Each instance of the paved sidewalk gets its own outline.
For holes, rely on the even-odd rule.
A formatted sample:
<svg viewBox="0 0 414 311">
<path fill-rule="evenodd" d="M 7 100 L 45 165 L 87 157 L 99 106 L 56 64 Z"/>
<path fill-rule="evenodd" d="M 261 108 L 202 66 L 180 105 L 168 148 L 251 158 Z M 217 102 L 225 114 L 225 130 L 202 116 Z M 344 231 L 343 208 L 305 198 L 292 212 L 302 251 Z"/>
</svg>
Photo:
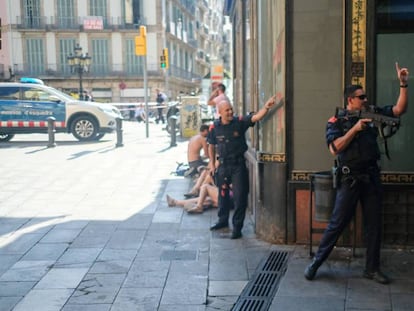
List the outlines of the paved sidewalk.
<svg viewBox="0 0 414 311">
<path fill-rule="evenodd" d="M 47 148 L 47 135 L 22 135 L 7 143 L 1 143 L 0 184 L 0 310 L 65 310 L 100 310 L 197 311 L 230 310 L 262 260 L 272 251 L 290 251 L 289 265 L 269 310 L 412 310 L 413 300 L 413 251 L 385 251 L 385 268 L 396 281 L 388 286 L 380 286 L 359 277 L 362 259 L 342 259 L 349 257 L 345 250 L 322 267 L 313 283 L 303 279 L 303 271 L 309 260 L 306 247 L 273 245 L 256 239 L 249 215 L 243 230 L 243 239 L 230 240 L 230 229 L 211 233 L 208 228 L 216 219 L 216 210 L 209 210 L 200 215 L 189 215 L 180 208 L 169 208 L 165 201 L 166 193 L 179 199 L 193 185 L 189 179 L 172 175 L 177 162 L 185 162 L 188 141 L 177 136 L 177 146 L 170 148 L 170 138 L 160 125 L 150 124 L 150 138 L 145 138 L 145 125 L 131 122 L 124 122 L 123 147 L 115 148 L 116 135 L 108 135 L 100 142 L 78 143 L 68 134 L 57 134 L 57 148 Z"/>
<path fill-rule="evenodd" d="M 116 135 L 109 135 L 97 143 L 78 143 L 68 134 L 56 134 L 57 148 L 47 148 L 47 135 L 22 135 L 7 143 L 1 144 L 0 219 L 0 310 L 207 310 L 229 310 L 261 259 L 273 246 L 255 239 L 251 224 L 246 224 L 243 240 L 229 240 L 230 231 L 210 232 L 209 227 L 216 218 L 216 210 L 210 210 L 201 215 L 189 215 L 180 208 L 169 208 L 165 201 L 166 193 L 179 198 L 191 188 L 190 180 L 169 174 L 176 169 L 176 162 L 186 161 L 187 140 L 177 138 L 177 146 L 170 148 L 170 138 L 160 125 L 150 124 L 150 138 L 145 138 L 145 124 L 124 122 L 124 147 L 115 148 Z"/>
<path fill-rule="evenodd" d="M 290 260 L 286 274 L 281 282 L 277 293 L 270 308 L 271 311 L 295 311 L 299 310 L 320 311 L 354 311 L 358 310 L 373 311 L 405 311 L 414 310 L 414 260 L 414 250 L 386 249 L 382 251 L 382 269 L 392 280 L 391 285 L 382 285 L 361 277 L 364 266 L 364 260 L 363 255 L 366 249 L 356 249 L 356 257 L 352 257 L 352 248 L 336 248 L 328 260 L 320 267 L 314 281 L 307 281 L 303 275 L 305 267 L 310 263 L 308 247 L 297 246 Z"/>
</svg>

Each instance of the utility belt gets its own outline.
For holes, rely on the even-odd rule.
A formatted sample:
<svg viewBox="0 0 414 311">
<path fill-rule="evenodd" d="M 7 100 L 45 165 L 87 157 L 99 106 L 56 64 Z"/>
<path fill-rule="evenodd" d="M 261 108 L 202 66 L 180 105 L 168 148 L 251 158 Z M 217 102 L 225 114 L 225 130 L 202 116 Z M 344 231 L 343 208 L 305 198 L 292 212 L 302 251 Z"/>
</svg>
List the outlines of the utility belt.
<svg viewBox="0 0 414 311">
<path fill-rule="evenodd" d="M 344 165 L 339 166 L 338 168 L 339 172 L 343 175 L 351 175 L 355 176 L 356 175 L 360 175 L 371 174 L 379 171 L 379 167 L 375 164 L 371 164 L 363 167 L 355 167 Z"/>
<path fill-rule="evenodd" d="M 352 188 L 358 180 L 366 182 L 370 181 L 370 176 L 379 172 L 379 167 L 375 164 L 370 164 L 369 166 L 363 167 L 353 167 L 345 165 L 342 165 L 333 169 L 333 187 L 336 188 L 343 182 L 350 181 Z"/>
<path fill-rule="evenodd" d="M 243 156 L 239 156 L 241 157 L 232 157 L 220 158 L 218 159 L 220 164 L 223 165 L 238 165 L 246 162 Z"/>
</svg>

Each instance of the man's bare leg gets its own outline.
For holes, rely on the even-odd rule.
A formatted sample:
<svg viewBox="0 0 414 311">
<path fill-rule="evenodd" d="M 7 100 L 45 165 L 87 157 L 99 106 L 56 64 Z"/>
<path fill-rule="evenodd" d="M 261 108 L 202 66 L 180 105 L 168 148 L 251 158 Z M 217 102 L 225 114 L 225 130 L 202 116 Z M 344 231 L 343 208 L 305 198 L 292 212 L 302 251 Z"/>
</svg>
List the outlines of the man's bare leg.
<svg viewBox="0 0 414 311">
<path fill-rule="evenodd" d="M 186 197 L 197 196 L 199 195 L 201 186 L 205 183 L 208 182 L 209 171 L 206 169 L 201 172 L 201 173 L 195 184 L 192 188 L 189 193 L 183 195 Z"/>
<path fill-rule="evenodd" d="M 196 204 L 194 204 L 193 208 L 189 209 L 187 213 L 202 213 L 204 210 L 203 206 L 206 205 L 211 204 L 215 206 L 218 206 L 218 194 L 217 187 L 209 184 L 205 184 L 201 186 L 200 191 L 200 195 Z"/>
</svg>

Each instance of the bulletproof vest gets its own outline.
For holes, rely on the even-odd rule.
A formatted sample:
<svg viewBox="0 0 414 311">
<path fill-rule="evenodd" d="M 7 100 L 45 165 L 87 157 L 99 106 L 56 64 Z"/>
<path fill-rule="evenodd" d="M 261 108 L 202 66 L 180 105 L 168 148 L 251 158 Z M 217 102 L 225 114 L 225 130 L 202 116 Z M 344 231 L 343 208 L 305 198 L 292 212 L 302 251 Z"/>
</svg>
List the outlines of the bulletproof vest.
<svg viewBox="0 0 414 311">
<path fill-rule="evenodd" d="M 217 145 L 217 151 L 220 158 L 228 159 L 235 158 L 243 157 L 244 153 L 248 148 L 245 137 L 245 132 L 247 128 L 243 128 L 243 124 L 238 118 L 234 118 L 230 124 L 226 125 L 222 125 L 220 121 L 216 120 L 214 123 L 214 127 L 216 135 Z"/>
<path fill-rule="evenodd" d="M 162 103 L 164 100 L 163 96 L 161 95 L 163 94 L 158 94 L 156 100 L 157 103 Z"/>
<path fill-rule="evenodd" d="M 354 138 L 350 143 L 345 150 L 339 153 L 338 158 L 340 165 L 345 165 L 356 168 L 361 168 L 370 163 L 374 163 L 380 159 L 380 152 L 379 147 L 377 141 L 378 133 L 378 129 L 372 124 L 370 124 L 369 127 L 362 131 L 358 132 Z M 358 118 L 353 117 L 348 119 L 338 119 L 337 122 L 340 122 L 344 134 L 350 130 L 358 121 Z"/>
</svg>

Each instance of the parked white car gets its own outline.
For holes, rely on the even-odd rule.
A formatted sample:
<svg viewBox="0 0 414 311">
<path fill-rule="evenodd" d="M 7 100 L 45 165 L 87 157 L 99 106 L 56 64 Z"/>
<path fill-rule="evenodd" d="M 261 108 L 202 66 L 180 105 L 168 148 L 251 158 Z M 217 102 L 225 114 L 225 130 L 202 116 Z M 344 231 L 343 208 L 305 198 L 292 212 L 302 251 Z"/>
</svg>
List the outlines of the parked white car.
<svg viewBox="0 0 414 311">
<path fill-rule="evenodd" d="M 8 82 L 0 83 L 0 141 L 9 141 L 15 134 L 40 133 L 47 133 L 48 127 L 48 118 L 52 116 L 55 120 L 55 126 L 56 132 L 61 132 L 72 133 L 74 137 L 81 141 L 100 140 L 106 133 L 113 132 L 116 128 L 116 118 L 122 119 L 122 115 L 118 109 L 110 104 L 82 101 L 77 100 L 70 96 L 54 88 L 38 83 L 33 78 L 34 83 L 30 80 L 23 80 L 31 83 L 18 83 Z"/>
</svg>

